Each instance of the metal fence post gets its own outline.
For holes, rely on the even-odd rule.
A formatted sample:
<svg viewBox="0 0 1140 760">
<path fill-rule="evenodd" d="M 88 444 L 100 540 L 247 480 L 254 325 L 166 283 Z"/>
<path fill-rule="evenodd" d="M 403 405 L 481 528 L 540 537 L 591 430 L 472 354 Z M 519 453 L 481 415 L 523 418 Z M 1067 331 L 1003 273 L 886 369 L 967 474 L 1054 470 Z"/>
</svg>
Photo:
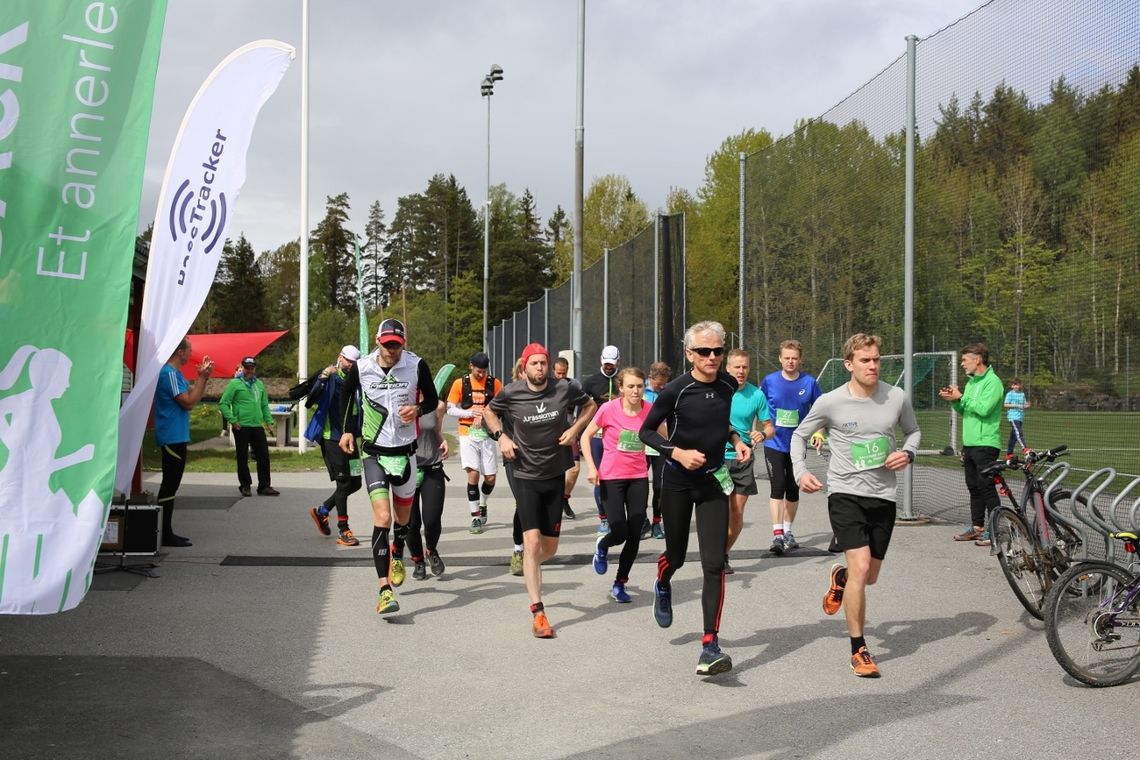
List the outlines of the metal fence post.
<svg viewBox="0 0 1140 760">
<path fill-rule="evenodd" d="M 660 281 L 660 237 L 661 215 L 656 213 L 654 221 L 654 244 L 653 281 L 654 285 L 653 308 L 653 323 L 654 327 L 653 338 L 653 353 L 654 361 L 661 360 L 660 340 L 661 330 L 660 295 L 662 285 Z"/>
<path fill-rule="evenodd" d="M 914 224 L 915 178 L 914 169 L 915 147 L 915 77 L 916 35 L 906 36 L 907 45 L 906 106 L 907 110 L 906 125 L 904 243 L 904 312 L 903 317 L 904 339 L 904 390 L 907 402 L 913 404 L 913 301 L 914 279 Z M 903 491 L 902 520 L 913 520 L 913 467 L 907 467 L 903 474 Z"/>
<path fill-rule="evenodd" d="M 747 153 L 739 152 L 739 199 L 738 222 L 738 338 L 741 349 L 745 347 L 744 335 L 745 313 L 744 287 L 745 277 L 745 174 Z"/>
<path fill-rule="evenodd" d="M 609 305 L 610 301 L 609 282 L 609 259 L 610 249 L 605 247 L 603 257 L 603 345 L 609 345 L 610 341 L 609 332 Z"/>
</svg>

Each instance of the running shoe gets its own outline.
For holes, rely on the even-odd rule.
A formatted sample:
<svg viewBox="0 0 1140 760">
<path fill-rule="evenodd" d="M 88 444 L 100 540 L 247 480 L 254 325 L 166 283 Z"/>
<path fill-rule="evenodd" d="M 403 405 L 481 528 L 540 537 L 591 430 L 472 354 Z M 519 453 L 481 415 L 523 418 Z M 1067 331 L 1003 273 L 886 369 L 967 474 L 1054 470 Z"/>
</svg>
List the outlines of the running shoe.
<svg viewBox="0 0 1140 760">
<path fill-rule="evenodd" d="M 481 503 L 479 509 L 479 520 L 484 527 L 487 523 L 488 517 L 488 508 L 486 503 Z"/>
<path fill-rule="evenodd" d="M 724 565 L 724 572 L 727 576 L 727 574 L 734 574 L 735 572 L 730 563 L 728 556 L 726 554 Z"/>
<path fill-rule="evenodd" d="M 652 528 L 652 538 L 661 540 L 665 538 L 665 534 L 662 522 L 654 522 Z"/>
<path fill-rule="evenodd" d="M 426 565 L 423 561 L 418 561 L 414 563 L 414 567 L 412 575 L 413 579 L 418 580 L 425 580 L 427 576 Z"/>
<path fill-rule="evenodd" d="M 510 561 L 510 573 L 514 576 L 523 576 L 524 572 L 523 565 L 523 551 L 516 550 L 512 554 Z"/>
<path fill-rule="evenodd" d="M 828 615 L 833 615 L 838 612 L 842 604 L 844 589 L 846 581 L 846 568 L 842 565 L 837 563 L 832 566 L 830 573 L 830 586 L 828 590 L 824 595 L 822 605 L 824 613 Z"/>
<path fill-rule="evenodd" d="M 595 552 L 593 556 L 593 567 L 596 573 L 603 576 L 607 571 L 608 567 L 608 548 L 606 544 L 607 535 L 599 535 L 597 538 Z"/>
<path fill-rule="evenodd" d="M 778 556 L 783 554 L 786 548 L 785 541 L 783 535 L 775 535 L 769 549 L 770 552 Z"/>
<path fill-rule="evenodd" d="M 477 535 L 483 533 L 483 522 L 479 516 L 474 516 L 472 519 L 471 526 L 469 530 L 469 534 Z"/>
<path fill-rule="evenodd" d="M 879 678 L 881 674 L 877 665 L 865 646 L 862 646 L 859 651 L 851 656 L 851 666 L 856 676 L 864 678 Z"/>
<path fill-rule="evenodd" d="M 568 500 L 564 500 L 563 507 L 563 514 L 566 520 L 576 520 L 576 515 L 569 504 Z"/>
<path fill-rule="evenodd" d="M 785 550 L 789 551 L 797 549 L 801 546 L 790 531 L 785 531 L 784 536 L 784 542 Z"/>
<path fill-rule="evenodd" d="M 642 528 L 640 534 L 640 540 L 645 540 L 650 538 L 652 534 L 652 528 L 651 524 L 647 521 L 643 521 Z"/>
<path fill-rule="evenodd" d="M 624 604 L 631 603 L 632 599 L 626 591 L 624 583 L 619 582 L 615 582 L 612 587 L 610 597 L 616 602 Z"/>
<path fill-rule="evenodd" d="M 318 530 L 322 535 L 327 536 L 331 535 L 331 530 L 329 525 L 328 512 L 318 507 L 314 507 L 310 509 L 310 515 L 316 524 Z"/>
<path fill-rule="evenodd" d="M 537 638 L 554 638 L 554 632 L 544 612 L 538 612 L 534 617 L 532 627 L 533 635 Z"/>
<path fill-rule="evenodd" d="M 439 553 L 434 551 L 429 554 L 428 558 L 433 576 L 438 576 L 442 575 L 445 569 L 445 565 L 442 559 L 438 554 Z"/>
<path fill-rule="evenodd" d="M 406 578 L 406 570 L 402 558 L 392 557 L 390 565 L 389 578 L 393 586 L 398 587 L 402 585 Z"/>
<path fill-rule="evenodd" d="M 399 604 L 392 589 L 384 589 L 380 591 L 376 609 L 379 614 L 388 614 L 399 610 Z"/>
<path fill-rule="evenodd" d="M 658 625 L 663 628 L 669 628 L 673 621 L 673 613 L 671 599 L 671 588 L 662 588 L 659 580 L 654 582 L 654 591 L 655 599 L 653 612 L 654 618 Z"/>
<path fill-rule="evenodd" d="M 989 530 L 985 530 L 975 542 L 974 542 L 976 546 L 984 547 L 988 547 L 992 545 L 991 536 Z"/>
<path fill-rule="evenodd" d="M 610 527 L 607 518 L 602 518 L 599 523 L 597 529 L 597 533 L 603 535 L 608 535 L 610 532 Z"/>
<path fill-rule="evenodd" d="M 346 527 L 338 530 L 337 544 L 345 546 L 358 546 L 360 542 L 353 534 L 351 530 Z"/>
<path fill-rule="evenodd" d="M 721 650 L 715 637 L 712 642 L 703 646 L 696 669 L 698 675 L 711 676 L 729 671 L 732 667 L 732 658 Z"/>
</svg>

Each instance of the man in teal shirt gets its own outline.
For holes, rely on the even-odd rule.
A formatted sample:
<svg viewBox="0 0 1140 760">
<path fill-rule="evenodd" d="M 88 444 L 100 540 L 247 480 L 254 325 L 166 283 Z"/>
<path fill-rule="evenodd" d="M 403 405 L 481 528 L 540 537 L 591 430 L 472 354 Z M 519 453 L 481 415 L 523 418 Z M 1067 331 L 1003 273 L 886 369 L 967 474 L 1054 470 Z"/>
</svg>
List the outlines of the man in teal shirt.
<svg viewBox="0 0 1140 760">
<path fill-rule="evenodd" d="M 1001 505 L 993 480 L 982 475 L 982 471 L 997 460 L 1001 445 L 1000 427 L 1004 386 L 988 362 L 988 348 L 981 342 L 965 346 L 961 351 L 961 365 L 968 377 L 964 390 L 954 386 L 943 388 L 938 395 L 944 400 L 950 402 L 962 419 L 963 462 L 967 487 L 970 493 L 971 525 L 962 533 L 953 537 L 958 541 L 972 541 L 981 546 L 990 546 L 989 536 L 985 534 L 986 518 L 990 511 Z"/>
<path fill-rule="evenodd" d="M 239 490 L 243 496 L 250 496 L 251 477 L 248 462 L 248 455 L 250 448 L 257 463 L 258 482 L 257 493 L 264 496 L 276 496 L 280 493 L 270 485 L 270 460 L 265 426 L 271 425 L 273 420 L 264 383 L 256 377 L 256 361 L 251 355 L 242 360 L 242 375 L 231 380 L 224 391 L 219 402 L 219 408 L 224 418 L 233 427 L 239 486 Z"/>
<path fill-rule="evenodd" d="M 748 382 L 750 367 L 750 356 L 744 349 L 734 348 L 727 353 L 727 371 L 736 381 L 737 389 L 732 398 L 730 413 L 730 424 L 744 442 L 753 447 L 776 435 L 765 394 L 756 386 Z M 743 462 L 739 461 L 734 446 L 726 440 L 725 453 L 725 462 L 733 483 L 733 490 L 729 497 L 729 518 L 726 551 L 730 550 L 742 531 L 744 509 L 749 496 L 758 493 L 753 466 L 753 459 Z M 725 572 L 729 574 L 734 573 L 726 557 Z"/>
</svg>

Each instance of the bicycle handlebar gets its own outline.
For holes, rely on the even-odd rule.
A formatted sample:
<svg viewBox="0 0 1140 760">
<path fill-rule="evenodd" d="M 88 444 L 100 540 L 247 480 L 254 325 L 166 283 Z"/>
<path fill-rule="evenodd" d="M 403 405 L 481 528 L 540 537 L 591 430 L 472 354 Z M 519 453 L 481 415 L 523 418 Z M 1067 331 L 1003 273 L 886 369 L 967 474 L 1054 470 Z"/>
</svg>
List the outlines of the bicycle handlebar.
<svg viewBox="0 0 1140 760">
<path fill-rule="evenodd" d="M 1010 469 L 1027 471 L 1041 461 L 1052 462 L 1058 457 L 1064 455 L 1068 447 L 1064 443 L 1051 449 L 1041 452 L 1030 450 L 1026 451 L 1024 460 L 1014 459 L 996 462 L 985 469 L 981 474 L 991 477 L 1004 470 Z"/>
</svg>

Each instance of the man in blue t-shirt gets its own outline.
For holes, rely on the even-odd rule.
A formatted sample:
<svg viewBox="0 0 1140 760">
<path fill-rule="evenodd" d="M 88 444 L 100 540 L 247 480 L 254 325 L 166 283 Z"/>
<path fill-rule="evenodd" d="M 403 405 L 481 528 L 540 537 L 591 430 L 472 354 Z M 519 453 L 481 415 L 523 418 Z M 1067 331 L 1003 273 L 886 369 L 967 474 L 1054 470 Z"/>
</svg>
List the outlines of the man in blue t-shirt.
<svg viewBox="0 0 1140 760">
<path fill-rule="evenodd" d="M 160 448 L 162 460 L 162 479 L 157 499 L 162 511 L 162 546 L 187 547 L 192 545 L 190 540 L 174 533 L 171 524 L 175 497 L 184 472 L 188 444 L 190 440 L 190 410 L 200 401 L 214 365 L 207 355 L 197 367 L 198 377 L 191 387 L 180 370 L 190 359 L 191 343 L 185 337 L 161 370 L 155 393 L 154 424 L 156 443 Z"/>
<path fill-rule="evenodd" d="M 775 423 L 775 435 L 764 443 L 764 454 L 771 488 L 769 501 L 773 530 L 773 538 L 770 550 L 773 554 L 780 555 L 799 546 L 792 532 L 792 528 L 799 502 L 799 490 L 793 473 L 790 452 L 792 433 L 822 393 L 815 378 L 799 369 L 802 356 L 802 345 L 797 340 L 786 340 L 781 343 L 779 358 L 781 369 L 766 376 L 760 386 L 768 401 Z M 817 450 L 822 444 L 822 437 L 812 437 Z"/>
<path fill-rule="evenodd" d="M 1015 444 L 1024 449 L 1028 448 L 1024 436 L 1023 424 L 1024 420 L 1024 410 L 1031 406 L 1022 388 L 1022 384 L 1019 378 L 1014 378 L 1011 383 L 1011 388 L 1005 395 L 1003 405 L 1007 412 L 1007 418 L 1011 426 L 1011 431 L 1007 446 L 1007 459 L 1012 458 Z"/>
<path fill-rule="evenodd" d="M 726 371 L 737 381 L 737 389 L 732 398 L 730 413 L 730 425 L 749 446 L 753 447 L 775 435 L 767 400 L 764 393 L 747 379 L 750 371 L 750 356 L 744 349 L 734 348 L 727 353 Z M 726 551 L 730 551 L 742 531 L 744 510 L 748 497 L 758 493 L 755 477 L 753 458 L 743 462 L 739 461 L 734 447 L 726 440 L 725 451 L 725 463 L 733 483 L 733 490 L 729 497 L 729 518 Z M 726 557 L 725 572 L 729 574 L 734 572 Z"/>
</svg>

